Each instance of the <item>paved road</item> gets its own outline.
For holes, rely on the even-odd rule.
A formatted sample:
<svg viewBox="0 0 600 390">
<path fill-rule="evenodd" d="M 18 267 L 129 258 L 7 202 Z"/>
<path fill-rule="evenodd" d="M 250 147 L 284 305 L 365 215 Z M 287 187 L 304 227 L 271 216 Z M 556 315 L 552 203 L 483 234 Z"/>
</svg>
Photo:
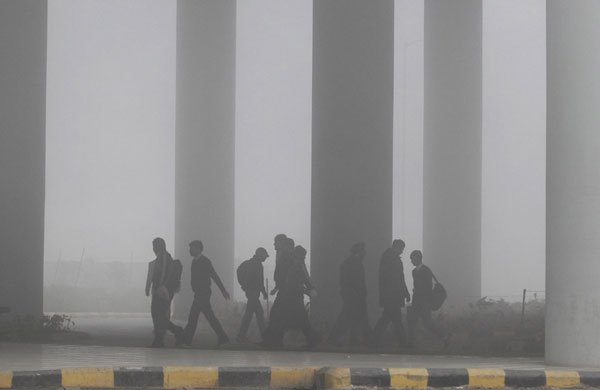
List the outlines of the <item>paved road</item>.
<svg viewBox="0 0 600 390">
<path fill-rule="evenodd" d="M 466 367 L 499 368 L 520 368 L 525 369 L 544 368 L 543 359 L 539 357 L 531 358 L 493 358 L 425 355 L 411 355 L 404 351 L 387 354 L 357 349 L 350 353 L 333 350 L 317 352 L 309 352 L 297 346 L 295 350 L 284 352 L 263 351 L 252 345 L 229 345 L 220 350 L 215 350 L 216 337 L 202 318 L 194 343 L 194 348 L 178 349 L 174 348 L 156 349 L 144 348 L 152 341 L 152 327 L 151 320 L 147 314 L 131 315 L 96 315 L 87 314 L 73 316 L 76 325 L 75 330 L 88 333 L 90 338 L 78 340 L 65 340 L 62 344 L 80 344 L 78 345 L 65 345 L 0 343 L 0 370 L 30 370 L 96 366 L 111 367 L 179 366 L 294 366 L 389 367 L 462 368 Z M 167 345 L 173 342 L 171 335 L 167 340 Z M 226 329 L 230 334 L 234 334 L 235 329 Z"/>
<path fill-rule="evenodd" d="M 29 370 L 54 369 L 72 367 L 133 367 L 156 366 L 294 366 L 301 367 L 324 366 L 355 367 L 416 367 L 439 368 L 515 368 L 525 369 L 546 368 L 540 358 L 494 358 L 443 356 L 427 356 L 376 354 L 354 354 L 296 351 L 289 352 L 177 349 L 171 348 L 159 349 L 128 347 L 55 345 L 41 344 L 0 343 L 0 370 Z"/>
</svg>

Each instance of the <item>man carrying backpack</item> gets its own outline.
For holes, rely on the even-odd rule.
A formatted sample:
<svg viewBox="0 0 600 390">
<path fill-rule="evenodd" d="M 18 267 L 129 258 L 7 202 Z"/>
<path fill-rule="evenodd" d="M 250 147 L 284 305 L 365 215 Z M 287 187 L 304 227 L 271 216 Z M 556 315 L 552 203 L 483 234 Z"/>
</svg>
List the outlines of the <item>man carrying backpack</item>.
<svg viewBox="0 0 600 390">
<path fill-rule="evenodd" d="M 264 273 L 262 264 L 269 256 L 265 248 L 259 247 L 252 258 L 243 262 L 237 269 L 237 277 L 241 287 L 247 297 L 247 305 L 236 340 L 241 343 L 249 342 L 246 335 L 253 316 L 256 315 L 256 319 L 261 335 L 264 333 L 266 327 L 262 305 L 259 298 L 261 293 L 264 299 L 268 298 L 264 283 Z"/>
<path fill-rule="evenodd" d="M 433 281 L 437 281 L 430 268 L 424 264 L 422 258 L 423 256 L 421 251 L 415 250 L 410 255 L 411 262 L 415 267 L 412 272 L 414 285 L 413 294 L 413 303 L 408 313 L 408 321 L 409 343 L 414 343 L 415 335 L 415 330 L 418 320 L 421 319 L 424 327 L 432 333 L 440 338 L 444 337 L 443 332 L 435 326 L 431 318 L 433 295 Z"/>
</svg>

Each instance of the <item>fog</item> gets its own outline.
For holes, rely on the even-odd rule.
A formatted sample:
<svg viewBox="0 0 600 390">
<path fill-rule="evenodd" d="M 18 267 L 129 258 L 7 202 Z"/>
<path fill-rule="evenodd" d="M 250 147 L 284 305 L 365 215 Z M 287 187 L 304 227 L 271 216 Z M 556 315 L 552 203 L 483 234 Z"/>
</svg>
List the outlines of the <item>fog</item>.
<svg viewBox="0 0 600 390">
<path fill-rule="evenodd" d="M 127 270 L 129 283 L 138 283 L 141 296 L 144 277 L 144 263 L 154 258 L 151 242 L 156 235 L 165 238 L 168 250 L 174 252 L 175 38 L 176 2 L 153 0 L 49 0 L 48 28 L 45 284 L 74 284 L 73 279 L 55 276 L 82 268 L 78 282 L 86 286 L 106 285 L 106 275 L 94 277 L 102 262 Z M 273 256 L 265 263 L 265 277 L 272 278 L 274 255 L 272 244 L 274 234 L 284 232 L 310 250 L 312 31 L 312 1 L 245 0 L 237 3 L 235 263 L 250 258 L 257 246 L 265 246 Z M 483 83 L 482 280 L 483 294 L 515 300 L 524 289 L 544 291 L 545 228 L 545 1 L 483 0 Z M 422 248 L 423 71 L 423 2 L 419 0 L 396 0 L 394 110 L 394 235 L 405 240 L 409 250 Z M 378 254 L 387 248 L 368 248 Z"/>
</svg>

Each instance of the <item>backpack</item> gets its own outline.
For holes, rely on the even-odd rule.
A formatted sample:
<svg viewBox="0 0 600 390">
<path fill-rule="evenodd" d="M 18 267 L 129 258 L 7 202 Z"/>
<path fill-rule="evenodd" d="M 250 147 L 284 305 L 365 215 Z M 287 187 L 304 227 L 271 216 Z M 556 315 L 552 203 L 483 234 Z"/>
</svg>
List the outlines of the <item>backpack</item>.
<svg viewBox="0 0 600 390">
<path fill-rule="evenodd" d="M 251 264 L 250 260 L 246 260 L 239 265 L 236 271 L 237 277 L 238 282 L 242 288 L 243 289 L 248 285 L 249 281 L 249 277 Z"/>
<path fill-rule="evenodd" d="M 433 288 L 432 293 L 431 310 L 435 311 L 440 309 L 447 297 L 447 293 L 445 289 L 442 284 L 438 282 L 437 278 L 432 274 L 432 276 L 436 283 Z"/>
<path fill-rule="evenodd" d="M 171 262 L 169 266 L 167 279 L 165 284 L 175 293 L 180 291 L 181 285 L 181 280 L 183 268 L 181 260 L 176 259 Z"/>
</svg>

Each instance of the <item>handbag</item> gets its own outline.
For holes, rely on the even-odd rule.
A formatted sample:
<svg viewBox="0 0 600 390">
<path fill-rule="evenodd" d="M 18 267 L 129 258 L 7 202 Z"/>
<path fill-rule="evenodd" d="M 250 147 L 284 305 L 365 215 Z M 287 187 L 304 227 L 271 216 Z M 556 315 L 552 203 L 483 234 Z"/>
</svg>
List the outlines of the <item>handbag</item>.
<svg viewBox="0 0 600 390">
<path fill-rule="evenodd" d="M 435 281 L 435 284 L 432 290 L 431 309 L 433 311 L 439 310 L 445 301 L 447 297 L 447 293 L 444 287 L 437 279 L 432 272 L 432 276 Z"/>
</svg>

